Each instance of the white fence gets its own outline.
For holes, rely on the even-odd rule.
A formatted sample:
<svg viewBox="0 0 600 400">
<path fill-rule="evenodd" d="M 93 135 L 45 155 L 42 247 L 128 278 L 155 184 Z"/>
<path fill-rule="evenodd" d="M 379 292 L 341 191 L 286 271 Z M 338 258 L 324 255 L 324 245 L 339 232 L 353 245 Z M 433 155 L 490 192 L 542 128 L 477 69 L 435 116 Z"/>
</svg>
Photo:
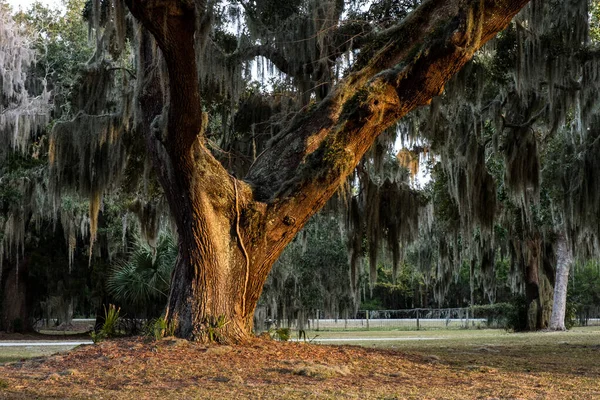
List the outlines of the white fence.
<svg viewBox="0 0 600 400">
<path fill-rule="evenodd" d="M 486 324 L 487 320 L 482 318 L 476 319 L 473 318 L 469 308 L 450 308 L 446 309 L 421 309 L 399 310 L 362 310 L 358 311 L 355 318 L 332 319 L 316 318 L 309 320 L 310 329 L 405 329 L 409 330 L 430 329 L 452 329 L 474 327 L 478 324 Z"/>
<path fill-rule="evenodd" d="M 456 329 L 491 328 L 506 328 L 507 315 L 495 315 L 491 313 L 486 315 L 480 311 L 476 312 L 475 319 L 471 308 L 422 309 L 390 310 L 359 310 L 354 317 L 323 315 L 323 312 L 318 310 L 314 312 L 300 325 L 298 319 L 278 320 L 266 319 L 263 326 L 256 326 L 260 331 L 275 327 L 289 327 L 294 329 L 317 330 L 331 330 L 378 329 L 385 330 Z M 600 315 L 593 315 L 588 314 L 586 320 L 576 318 L 576 325 L 600 326 Z"/>
</svg>

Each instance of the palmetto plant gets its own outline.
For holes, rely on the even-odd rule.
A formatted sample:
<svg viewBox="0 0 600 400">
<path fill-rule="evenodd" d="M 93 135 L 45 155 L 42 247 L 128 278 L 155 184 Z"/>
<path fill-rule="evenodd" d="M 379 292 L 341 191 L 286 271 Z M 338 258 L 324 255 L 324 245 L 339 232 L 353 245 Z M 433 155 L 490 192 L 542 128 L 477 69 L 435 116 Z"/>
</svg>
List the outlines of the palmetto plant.
<svg viewBox="0 0 600 400">
<path fill-rule="evenodd" d="M 177 255 L 176 243 L 171 235 L 163 234 L 159 239 L 155 249 L 142 240 L 138 240 L 133 250 L 126 261 L 118 264 L 111 272 L 107 281 L 107 288 L 114 298 L 120 302 L 137 308 L 144 309 L 155 308 L 156 303 L 163 303 L 167 300 L 169 291 L 171 274 Z"/>
<path fill-rule="evenodd" d="M 121 318 L 120 313 L 120 308 L 118 308 L 114 305 L 110 304 L 108 309 L 104 306 L 104 322 L 101 329 L 99 331 L 91 333 L 91 337 L 94 343 L 97 343 L 105 339 L 115 337 L 120 333 L 118 327 Z"/>
</svg>

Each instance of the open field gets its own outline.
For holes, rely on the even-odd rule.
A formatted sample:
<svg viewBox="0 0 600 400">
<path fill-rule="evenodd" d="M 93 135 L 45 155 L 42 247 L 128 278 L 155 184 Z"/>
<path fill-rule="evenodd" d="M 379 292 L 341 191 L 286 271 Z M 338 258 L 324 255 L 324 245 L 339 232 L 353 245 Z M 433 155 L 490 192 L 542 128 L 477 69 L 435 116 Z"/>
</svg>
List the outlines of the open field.
<svg viewBox="0 0 600 400">
<path fill-rule="evenodd" d="M 151 342 L 138 338 L 122 339 L 76 348 L 65 354 L 0 365 L 0 398 L 85 398 L 128 399 L 133 398 L 222 399 L 269 398 L 302 399 L 306 398 L 345 399 L 421 398 L 452 399 L 494 398 L 545 399 L 600 399 L 600 328 L 577 328 L 569 332 L 514 334 L 496 330 L 333 332 L 309 332 L 307 337 L 319 339 L 349 339 L 365 347 L 298 343 L 284 343 L 258 339 L 248 347 L 204 345 L 173 339 Z"/>
<path fill-rule="evenodd" d="M 374 344 L 367 339 L 376 339 L 387 338 L 396 339 L 389 342 L 378 343 L 377 347 L 387 347 L 398 345 L 395 340 L 409 342 L 413 339 L 423 339 L 434 340 L 438 343 L 448 342 L 448 344 L 474 343 L 490 341 L 494 343 L 507 343 L 513 345 L 523 344 L 529 341 L 552 340 L 556 337 L 564 339 L 571 338 L 578 340 L 586 340 L 587 338 L 600 339 L 600 326 L 592 326 L 590 327 L 577 327 L 565 332 L 519 332 L 515 333 L 499 329 L 452 329 L 447 330 L 437 329 L 414 331 L 409 331 L 401 329 L 395 330 L 354 330 L 342 331 L 332 330 L 306 331 L 307 339 L 319 340 L 324 339 L 332 343 L 336 343 L 336 339 L 340 339 L 340 344 L 348 339 L 357 340 L 354 344 L 370 346 Z M 412 343 L 404 343 L 408 346 L 412 346 Z M 364 342 L 359 340 L 365 338 Z"/>
<path fill-rule="evenodd" d="M 438 357 L 443 363 L 461 368 L 483 365 L 508 371 L 531 372 L 555 371 L 561 373 L 571 373 L 578 372 L 585 375 L 589 372 L 594 375 L 600 386 L 600 326 L 576 328 L 565 332 L 511 333 L 500 330 L 443 330 L 412 332 L 403 331 L 347 332 L 308 331 L 306 336 L 316 342 L 325 339 L 327 344 L 350 344 L 364 347 L 394 349 L 404 352 Z"/>
</svg>

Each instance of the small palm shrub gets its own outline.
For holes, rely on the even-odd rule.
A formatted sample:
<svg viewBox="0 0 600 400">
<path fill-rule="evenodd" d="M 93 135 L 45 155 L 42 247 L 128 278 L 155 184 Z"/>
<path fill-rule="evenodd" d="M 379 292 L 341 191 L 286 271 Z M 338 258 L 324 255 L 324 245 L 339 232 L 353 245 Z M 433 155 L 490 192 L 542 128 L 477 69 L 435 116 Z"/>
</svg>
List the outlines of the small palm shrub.
<svg viewBox="0 0 600 400">
<path fill-rule="evenodd" d="M 146 326 L 144 331 L 144 335 L 155 340 L 159 340 L 164 337 L 174 336 L 176 325 L 172 322 L 168 322 L 164 316 L 159 318 L 149 321 Z"/>
<path fill-rule="evenodd" d="M 211 317 L 205 320 L 203 324 L 208 334 L 208 338 L 210 342 L 221 342 L 221 332 L 224 327 L 229 323 L 224 315 L 220 315 L 217 317 Z"/>
<path fill-rule="evenodd" d="M 282 341 L 287 341 L 290 339 L 291 335 L 291 329 L 289 328 L 279 328 L 275 330 L 275 334 L 274 336 L 277 340 Z"/>
<path fill-rule="evenodd" d="M 144 312 L 147 316 L 160 315 L 160 310 L 167 300 L 169 291 L 171 274 L 177 257 L 177 247 L 172 235 L 162 234 L 159 239 L 155 249 L 142 240 L 138 240 L 133 250 L 125 262 L 117 264 L 110 273 L 107 282 L 107 288 L 113 297 L 122 304 L 130 306 L 139 311 Z"/>
<path fill-rule="evenodd" d="M 120 321 L 120 308 L 118 308 L 114 305 L 110 304 L 108 310 L 104 306 L 105 316 L 104 323 L 99 331 L 91 333 L 91 337 L 94 343 L 97 343 L 105 339 L 117 336 L 118 332 L 118 325 Z"/>
</svg>

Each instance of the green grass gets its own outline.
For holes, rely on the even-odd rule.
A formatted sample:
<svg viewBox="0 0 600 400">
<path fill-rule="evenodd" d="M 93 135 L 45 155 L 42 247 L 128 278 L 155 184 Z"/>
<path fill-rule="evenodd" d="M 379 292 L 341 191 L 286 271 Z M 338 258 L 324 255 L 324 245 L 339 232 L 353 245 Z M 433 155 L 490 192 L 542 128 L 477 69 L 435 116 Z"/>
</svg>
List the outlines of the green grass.
<svg viewBox="0 0 600 400">
<path fill-rule="evenodd" d="M 340 330 L 307 330 L 306 333 L 311 336 L 318 335 L 324 338 L 336 338 L 375 337 L 445 337 L 449 336 L 456 337 L 478 335 L 498 335 L 505 334 L 506 331 L 499 329 L 438 329 L 434 328 L 422 329 L 418 331 L 414 329 L 408 330 L 402 328 L 386 329 L 379 328 L 367 330 L 366 329 Z"/>
<path fill-rule="evenodd" d="M 369 347 L 375 347 L 396 348 L 400 345 L 410 345 L 416 341 L 410 339 L 427 339 L 420 341 L 426 343 L 442 341 L 446 340 L 451 342 L 463 338 L 475 338 L 482 339 L 492 337 L 496 339 L 503 337 L 514 337 L 521 334 L 512 334 L 503 330 L 495 329 L 451 329 L 447 330 L 435 329 L 422 330 L 418 331 L 414 330 L 407 331 L 402 329 L 388 330 L 379 330 L 375 330 L 323 331 L 306 331 L 306 336 L 307 340 L 332 339 L 338 339 L 383 338 L 405 339 L 403 341 L 399 340 L 385 341 L 352 341 L 350 342 L 341 340 L 340 342 L 328 341 L 327 344 L 347 344 L 364 346 Z M 291 338 L 298 338 L 297 332 L 293 332 Z"/>
<path fill-rule="evenodd" d="M 87 332 L 83 331 L 72 331 L 64 330 L 66 331 L 52 330 L 48 329 L 48 330 L 47 330 L 42 329 L 37 332 L 44 335 L 61 336 L 69 337 L 71 336 L 80 335 Z"/>
<path fill-rule="evenodd" d="M 75 347 L 73 346 L 21 346 L 17 347 L 0 347 L 0 364 L 10 362 L 39 357 L 49 356 L 58 352 L 63 352 Z"/>
<path fill-rule="evenodd" d="M 330 342 L 326 344 L 344 344 L 368 347 L 387 348 L 428 357 L 456 368 L 491 368 L 514 372 L 550 372 L 564 374 L 581 374 L 594 377 L 600 376 L 600 365 L 597 361 L 600 357 L 600 327 L 580 327 L 564 332 L 543 332 L 511 333 L 501 330 L 444 330 L 409 332 L 404 331 L 344 332 L 307 332 L 307 338 L 338 338 L 396 338 L 401 339 L 426 338 L 431 340 L 410 340 Z"/>
</svg>

